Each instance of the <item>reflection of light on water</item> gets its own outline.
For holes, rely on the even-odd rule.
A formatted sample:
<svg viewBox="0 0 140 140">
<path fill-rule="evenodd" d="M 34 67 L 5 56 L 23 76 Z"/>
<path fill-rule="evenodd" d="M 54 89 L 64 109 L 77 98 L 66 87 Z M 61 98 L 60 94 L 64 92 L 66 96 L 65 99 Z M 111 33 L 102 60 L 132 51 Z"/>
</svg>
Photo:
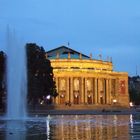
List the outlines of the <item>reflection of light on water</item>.
<svg viewBox="0 0 140 140">
<path fill-rule="evenodd" d="M 78 125 L 77 121 L 78 119 L 78 115 L 76 115 L 75 118 L 75 128 L 76 140 L 78 140 Z"/>
<path fill-rule="evenodd" d="M 63 135 L 64 137 L 64 132 L 63 134 L 64 130 L 64 126 L 63 121 L 64 116 L 62 114 L 61 117 L 61 136 L 62 140 L 64 140 Z"/>
<path fill-rule="evenodd" d="M 133 130 L 133 117 L 131 113 L 130 118 L 130 125 Z"/>
<path fill-rule="evenodd" d="M 116 127 L 117 124 L 117 116 L 115 114 L 113 117 L 113 122 Z"/>
<path fill-rule="evenodd" d="M 130 132 L 133 133 L 133 125 L 134 127 L 133 121 L 133 117 L 131 113 L 130 118 Z"/>
<path fill-rule="evenodd" d="M 86 126 L 89 138 L 91 139 L 91 126 L 90 119 L 87 120 L 87 125 Z"/>
<path fill-rule="evenodd" d="M 117 121 L 118 119 L 116 115 L 115 114 L 113 118 L 114 130 L 114 136 L 117 137 Z"/>
<path fill-rule="evenodd" d="M 46 130 L 47 140 L 50 140 L 50 123 L 49 125 L 50 121 L 50 115 L 48 115 L 48 117 L 46 119 Z"/>
<path fill-rule="evenodd" d="M 76 120 L 78 117 L 78 115 L 75 115 Z"/>
</svg>

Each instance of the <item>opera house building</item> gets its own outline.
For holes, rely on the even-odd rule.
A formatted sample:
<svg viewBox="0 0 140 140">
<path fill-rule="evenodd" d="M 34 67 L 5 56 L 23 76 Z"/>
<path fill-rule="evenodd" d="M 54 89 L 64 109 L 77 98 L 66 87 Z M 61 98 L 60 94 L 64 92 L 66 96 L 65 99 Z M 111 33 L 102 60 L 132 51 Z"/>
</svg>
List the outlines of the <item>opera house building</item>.
<svg viewBox="0 0 140 140">
<path fill-rule="evenodd" d="M 94 59 L 93 60 L 92 55 L 88 56 L 74 50 L 68 47 L 62 46 L 55 49 L 46 52 L 46 56 L 50 61 L 53 68 L 54 78 L 56 84 L 58 95 L 55 100 L 55 103 L 58 105 L 69 103 L 72 105 L 106 105 L 113 106 L 114 104 L 120 106 L 125 107 L 129 107 L 128 81 L 128 73 L 126 72 L 119 72 L 113 71 L 113 67 L 112 60 L 103 61 L 100 56 L 100 59 Z"/>
</svg>

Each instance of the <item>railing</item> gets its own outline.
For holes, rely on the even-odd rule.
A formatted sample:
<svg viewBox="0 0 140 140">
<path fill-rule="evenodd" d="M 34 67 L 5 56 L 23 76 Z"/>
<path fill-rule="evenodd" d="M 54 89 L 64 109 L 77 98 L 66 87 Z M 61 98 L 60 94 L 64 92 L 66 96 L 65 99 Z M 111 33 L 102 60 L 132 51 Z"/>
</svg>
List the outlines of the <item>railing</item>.
<svg viewBox="0 0 140 140">
<path fill-rule="evenodd" d="M 113 71 L 111 70 L 107 70 L 103 69 L 105 70 L 101 69 L 96 70 L 98 69 L 94 70 L 96 69 L 54 69 L 56 68 L 52 69 L 55 71 L 53 72 L 62 72 L 66 71 L 75 72 L 109 72 L 109 73 Z"/>
</svg>

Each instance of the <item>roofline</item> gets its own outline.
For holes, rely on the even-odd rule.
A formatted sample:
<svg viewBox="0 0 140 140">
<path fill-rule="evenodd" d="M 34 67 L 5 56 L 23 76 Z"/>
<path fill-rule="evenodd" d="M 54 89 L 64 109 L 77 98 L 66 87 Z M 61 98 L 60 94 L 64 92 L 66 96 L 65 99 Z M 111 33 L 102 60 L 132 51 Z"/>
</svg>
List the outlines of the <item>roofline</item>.
<svg viewBox="0 0 140 140">
<path fill-rule="evenodd" d="M 48 51 L 45 53 L 49 53 L 58 49 L 65 48 L 71 51 L 73 51 L 79 54 L 80 54 L 85 57 L 90 58 L 90 57 L 84 54 L 74 50 L 68 47 L 64 46 L 59 46 L 61 47 L 58 47 L 54 49 Z"/>
</svg>

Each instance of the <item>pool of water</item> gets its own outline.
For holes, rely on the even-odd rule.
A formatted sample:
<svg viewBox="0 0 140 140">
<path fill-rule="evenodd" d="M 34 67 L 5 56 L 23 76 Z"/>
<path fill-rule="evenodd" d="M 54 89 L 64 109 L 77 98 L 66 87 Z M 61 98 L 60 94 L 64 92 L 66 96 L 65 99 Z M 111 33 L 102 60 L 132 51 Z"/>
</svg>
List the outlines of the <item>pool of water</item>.
<svg viewBox="0 0 140 140">
<path fill-rule="evenodd" d="M 131 140 L 129 139 L 135 140 L 139 140 L 140 138 L 140 115 L 58 115 L 52 116 L 54 115 L 50 116 L 42 117 L 35 116 L 22 121 L 17 120 L 13 121 L 14 120 L 5 120 L 1 118 L 0 121 L 0 140 Z"/>
</svg>

